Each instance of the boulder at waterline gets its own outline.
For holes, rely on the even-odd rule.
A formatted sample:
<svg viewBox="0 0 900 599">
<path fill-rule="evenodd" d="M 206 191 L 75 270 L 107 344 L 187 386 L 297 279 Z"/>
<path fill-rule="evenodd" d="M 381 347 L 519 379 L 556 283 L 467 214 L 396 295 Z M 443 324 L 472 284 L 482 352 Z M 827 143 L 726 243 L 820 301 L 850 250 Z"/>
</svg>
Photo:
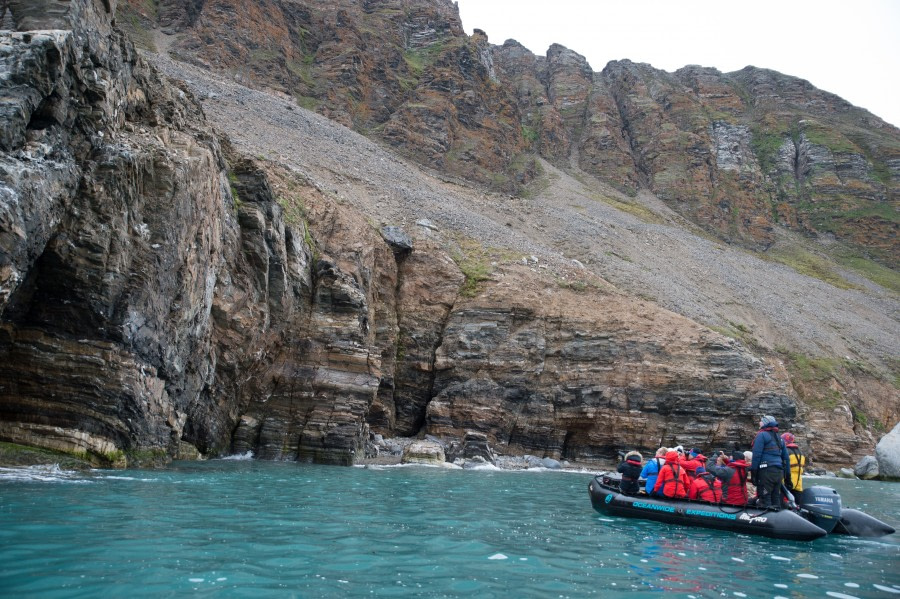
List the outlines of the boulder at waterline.
<svg viewBox="0 0 900 599">
<path fill-rule="evenodd" d="M 876 447 L 875 456 L 877 461 L 881 479 L 886 480 L 900 480 L 900 422 L 891 431 L 881 438 Z"/>
<path fill-rule="evenodd" d="M 836 474 L 838 478 L 856 479 L 857 478 L 855 474 L 853 469 L 847 468 L 841 468 Z"/>
<path fill-rule="evenodd" d="M 439 443 L 431 441 L 415 441 L 405 448 L 401 460 L 401 464 L 418 464 L 441 465 L 446 464 L 445 456 L 443 448 Z"/>
<path fill-rule="evenodd" d="M 855 465 L 853 470 L 855 475 L 861 479 L 870 480 L 878 478 L 879 474 L 879 469 L 877 461 L 874 456 L 863 456 Z"/>
</svg>

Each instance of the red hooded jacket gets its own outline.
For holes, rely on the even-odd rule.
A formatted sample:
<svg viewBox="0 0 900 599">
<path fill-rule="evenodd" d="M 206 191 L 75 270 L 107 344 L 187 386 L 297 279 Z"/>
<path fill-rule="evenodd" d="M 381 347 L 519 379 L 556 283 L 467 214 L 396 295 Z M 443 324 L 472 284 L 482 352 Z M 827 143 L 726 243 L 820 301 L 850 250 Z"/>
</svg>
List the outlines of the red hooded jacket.
<svg viewBox="0 0 900 599">
<path fill-rule="evenodd" d="M 657 494 L 661 490 L 664 496 L 672 498 L 687 498 L 690 483 L 685 468 L 679 462 L 679 455 L 676 451 L 671 451 L 666 454 L 666 463 L 660 470 L 654 490 Z"/>
<path fill-rule="evenodd" d="M 690 485 L 688 498 L 692 500 L 700 500 L 715 503 L 719 503 L 722 498 L 722 482 L 709 473 L 697 476 Z"/>
</svg>

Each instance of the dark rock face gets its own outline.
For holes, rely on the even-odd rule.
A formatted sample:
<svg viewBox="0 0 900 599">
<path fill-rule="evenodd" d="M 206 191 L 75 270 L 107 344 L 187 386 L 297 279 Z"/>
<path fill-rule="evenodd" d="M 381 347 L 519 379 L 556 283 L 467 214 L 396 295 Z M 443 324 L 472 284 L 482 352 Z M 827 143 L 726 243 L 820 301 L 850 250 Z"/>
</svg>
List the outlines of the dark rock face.
<svg viewBox="0 0 900 599">
<path fill-rule="evenodd" d="M 0 329 L 0 439 L 90 455 L 100 463 L 120 463 L 122 451 L 132 460 L 185 453 L 185 441 L 208 454 L 229 450 L 234 429 L 236 448 L 250 448 L 267 458 L 349 463 L 368 435 L 364 418 L 379 380 L 379 344 L 396 335 L 374 333 L 378 284 L 394 285 L 392 278 L 372 282 L 370 273 L 396 270 L 392 251 L 379 239 L 357 233 L 356 259 L 344 249 L 314 262 L 304 223 L 288 227 L 265 175 L 249 162 L 224 153 L 198 108 L 181 90 L 160 79 L 110 27 L 111 16 L 102 5 L 82 0 L 63 13 L 70 30 L 5 34 L 2 60 L 14 70 L 2 110 L 11 117 L 3 120 L 2 205 L 2 295 Z"/>
<path fill-rule="evenodd" d="M 37 18 L 35 25 L 58 25 L 61 18 L 72 24 L 68 30 L 5 33 L 2 60 L 13 70 L 3 105 L 3 139 L 0 284 L 3 288 L 0 354 L 3 358 L 0 398 L 3 437 L 17 442 L 108 456 L 120 449 L 176 449 L 187 418 L 184 397 L 197 394 L 211 376 L 210 363 L 199 357 L 209 353 L 208 320 L 215 266 L 223 251 L 215 229 L 224 211 L 218 174 L 221 168 L 215 144 L 206 131 L 191 124 L 198 109 L 181 92 L 142 67 L 131 46 L 110 28 L 111 8 L 102 2 L 66 2 L 67 12 L 51 1 L 43 18 L 11 8 L 18 24 Z M 186 245 L 197 250 L 186 255 L 181 252 Z"/>
</svg>

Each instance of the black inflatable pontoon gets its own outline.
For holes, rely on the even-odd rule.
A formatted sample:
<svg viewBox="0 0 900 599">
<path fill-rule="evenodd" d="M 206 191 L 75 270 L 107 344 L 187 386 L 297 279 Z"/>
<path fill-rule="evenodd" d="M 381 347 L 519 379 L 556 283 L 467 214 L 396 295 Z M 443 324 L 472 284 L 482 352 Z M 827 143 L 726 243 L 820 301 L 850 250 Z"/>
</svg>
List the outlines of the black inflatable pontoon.
<svg viewBox="0 0 900 599">
<path fill-rule="evenodd" d="M 825 487 L 810 487 L 799 498 L 804 502 L 799 509 L 766 510 L 745 506 L 734 506 L 697 501 L 677 500 L 654 498 L 645 495 L 631 496 L 619 492 L 619 475 L 604 473 L 595 477 L 588 486 L 593 508 L 601 513 L 615 516 L 634 517 L 675 524 L 713 528 L 780 539 L 807 541 L 824 536 L 830 532 L 863 536 L 880 536 L 893 533 L 893 528 L 874 518 L 856 510 L 842 510 L 839 495 L 832 489 Z"/>
</svg>

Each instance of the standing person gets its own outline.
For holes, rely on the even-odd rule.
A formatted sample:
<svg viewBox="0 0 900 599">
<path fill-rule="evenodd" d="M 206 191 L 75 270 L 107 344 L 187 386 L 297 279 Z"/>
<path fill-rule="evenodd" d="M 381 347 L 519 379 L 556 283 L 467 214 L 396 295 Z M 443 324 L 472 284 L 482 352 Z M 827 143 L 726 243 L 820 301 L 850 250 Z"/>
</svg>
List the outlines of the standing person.
<svg viewBox="0 0 900 599">
<path fill-rule="evenodd" d="M 734 451 L 731 461 L 724 453 L 720 452 L 714 465 L 709 467 L 709 471 L 722 481 L 722 502 L 731 505 L 742 506 L 746 505 L 748 500 L 747 483 L 747 465 L 742 451 Z"/>
<path fill-rule="evenodd" d="M 797 443 L 793 434 L 789 432 L 785 432 L 781 436 L 788 451 L 790 468 L 790 475 L 786 482 L 788 489 L 795 492 L 802 492 L 802 475 L 805 469 L 807 462 L 807 458 L 802 453 Z"/>
<path fill-rule="evenodd" d="M 778 432 L 778 424 L 775 418 L 769 415 L 764 415 L 761 419 L 759 424 L 760 428 L 752 444 L 752 452 L 751 477 L 757 487 L 758 507 L 780 509 L 782 494 L 781 487 L 784 480 L 790 476 L 790 464 L 787 449 Z"/>
<path fill-rule="evenodd" d="M 748 497 L 749 497 L 748 503 L 755 503 L 757 498 L 757 489 L 754 483 L 751 482 L 747 484 Z M 745 461 L 748 466 L 752 463 L 752 451 L 746 450 L 743 452 Z"/>
<path fill-rule="evenodd" d="M 648 460 L 640 474 L 640 477 L 646 480 L 645 490 L 648 495 L 653 495 L 654 488 L 657 480 L 658 474 L 664 462 L 664 457 L 667 452 L 667 448 L 661 446 L 655 453 L 655 457 Z"/>
<path fill-rule="evenodd" d="M 636 451 L 631 451 L 626 454 L 623 461 L 617 466 L 617 471 L 622 474 L 620 485 L 621 492 L 627 495 L 637 495 L 640 488 L 638 480 L 642 471 L 642 457 L 640 453 Z"/>
<path fill-rule="evenodd" d="M 654 494 L 661 494 L 666 497 L 673 498 L 687 498 L 690 483 L 685 469 L 680 462 L 679 453 L 675 451 L 670 451 L 666 453 L 665 459 L 666 463 L 662 466 L 654 487 Z"/>
</svg>

